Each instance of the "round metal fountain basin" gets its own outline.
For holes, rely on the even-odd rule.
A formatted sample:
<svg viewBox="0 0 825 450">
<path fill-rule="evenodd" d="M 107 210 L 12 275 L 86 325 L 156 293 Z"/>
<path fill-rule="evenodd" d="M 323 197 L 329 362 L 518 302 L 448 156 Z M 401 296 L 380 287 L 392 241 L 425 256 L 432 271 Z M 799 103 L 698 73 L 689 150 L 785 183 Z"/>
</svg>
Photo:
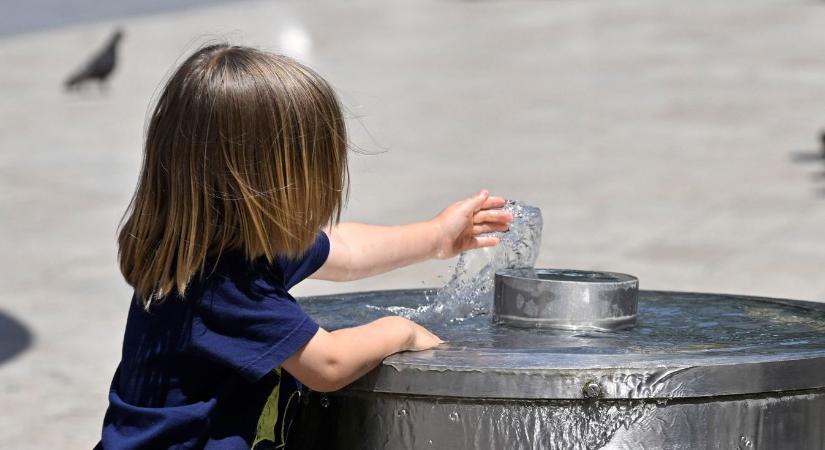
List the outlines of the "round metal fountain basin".
<svg viewBox="0 0 825 450">
<path fill-rule="evenodd" d="M 634 449 L 647 448 L 692 449 L 712 448 L 825 449 L 825 305 L 809 302 L 739 296 L 674 292 L 638 291 L 638 326 L 613 332 L 537 330 L 491 324 L 490 315 L 459 318 L 447 324 L 418 319 L 448 342 L 432 351 L 393 355 L 375 370 L 338 393 L 304 395 L 298 420 L 299 448 L 348 449 Z M 412 315 L 430 302 L 431 292 L 421 290 L 367 292 L 300 299 L 305 310 L 327 329 L 356 325 L 383 315 L 400 313 Z"/>
<path fill-rule="evenodd" d="M 570 270 L 522 268 L 503 270 L 495 274 L 495 297 L 492 316 L 496 322 L 522 327 L 609 331 L 632 327 L 636 324 L 638 279 L 630 275 L 617 273 Z"/>
</svg>

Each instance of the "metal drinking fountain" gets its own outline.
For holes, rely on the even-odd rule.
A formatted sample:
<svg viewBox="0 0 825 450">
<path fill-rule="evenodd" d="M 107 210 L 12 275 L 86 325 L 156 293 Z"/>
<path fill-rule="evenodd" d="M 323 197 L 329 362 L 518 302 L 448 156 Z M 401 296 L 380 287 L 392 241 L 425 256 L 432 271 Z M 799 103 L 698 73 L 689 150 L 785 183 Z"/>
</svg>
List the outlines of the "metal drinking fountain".
<svg viewBox="0 0 825 450">
<path fill-rule="evenodd" d="M 296 424 L 305 440 L 299 448 L 312 449 L 536 449 L 738 448 L 752 450 L 825 448 L 825 304 L 744 296 L 679 292 L 638 291 L 638 312 L 633 301 L 638 281 L 627 275 L 540 270 L 533 273 L 500 273 L 492 318 L 485 313 L 448 323 L 421 322 L 449 342 L 431 351 L 398 354 L 386 359 L 377 369 L 340 392 L 329 394 L 311 392 L 300 399 L 303 405 Z M 434 292 L 420 289 L 361 292 L 300 299 L 302 306 L 323 326 L 332 329 L 403 311 L 416 311 L 429 305 Z M 631 328 L 595 331 L 633 325 L 636 313 L 639 321 Z M 557 327 L 574 327 L 577 331 L 563 331 Z"/>
</svg>

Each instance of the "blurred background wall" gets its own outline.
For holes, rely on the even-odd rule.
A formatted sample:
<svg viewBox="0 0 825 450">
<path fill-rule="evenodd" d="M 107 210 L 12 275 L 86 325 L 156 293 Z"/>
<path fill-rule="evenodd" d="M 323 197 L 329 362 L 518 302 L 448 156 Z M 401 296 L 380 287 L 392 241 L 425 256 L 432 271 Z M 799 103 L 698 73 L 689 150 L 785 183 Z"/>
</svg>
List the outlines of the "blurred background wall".
<svg viewBox="0 0 825 450">
<path fill-rule="evenodd" d="M 175 64 L 206 41 L 225 40 L 286 53 L 314 67 L 337 88 L 346 107 L 352 138 L 351 193 L 346 220 L 391 224 L 427 219 L 450 203 L 482 188 L 541 207 L 545 225 L 539 266 L 622 271 L 639 276 L 643 288 L 724 292 L 818 300 L 825 298 L 825 165 L 820 155 L 819 130 L 825 123 L 825 4 L 812 0 L 768 1 L 460 1 L 456 0 L 311 2 L 190 1 L 101 3 L 42 1 L 0 3 L 0 261 L 0 448 L 91 448 L 99 434 L 109 382 L 117 363 L 130 292 L 116 268 L 115 232 L 137 180 L 145 115 L 161 82 Z M 449 277 L 451 261 L 427 263 L 361 282 L 341 284 L 308 281 L 295 290 L 302 294 L 441 285 Z M 101 47 L 117 26 L 125 30 L 115 70 L 103 88 L 93 83 L 71 93 L 63 91 L 63 81 Z"/>
</svg>

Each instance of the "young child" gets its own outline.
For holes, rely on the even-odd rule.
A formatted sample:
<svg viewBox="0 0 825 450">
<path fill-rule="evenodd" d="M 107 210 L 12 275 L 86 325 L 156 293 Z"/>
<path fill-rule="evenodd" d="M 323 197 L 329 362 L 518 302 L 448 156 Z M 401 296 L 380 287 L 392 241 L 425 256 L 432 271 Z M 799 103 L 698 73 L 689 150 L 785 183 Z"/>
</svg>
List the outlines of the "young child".
<svg viewBox="0 0 825 450">
<path fill-rule="evenodd" d="M 302 384 L 317 391 L 336 391 L 368 372 L 391 353 L 430 349 L 442 342 L 426 329 L 402 317 L 386 317 L 362 326 L 329 332 L 312 322 L 287 291 L 306 277 L 339 281 L 360 279 L 431 258 L 448 258 L 466 250 L 497 244 L 498 239 L 480 234 L 506 230 L 513 217 L 500 209 L 505 201 L 483 192 L 449 206 L 430 221 L 393 227 L 338 222 L 347 187 L 347 135 L 338 100 L 329 85 L 312 70 L 288 58 L 245 47 L 214 45 L 198 50 L 179 67 L 167 83 L 150 118 L 140 179 L 119 234 L 119 257 L 122 274 L 134 290 L 124 338 L 122 358 L 113 379 L 99 447 L 109 450 L 179 448 L 239 449 L 284 448 Z"/>
</svg>

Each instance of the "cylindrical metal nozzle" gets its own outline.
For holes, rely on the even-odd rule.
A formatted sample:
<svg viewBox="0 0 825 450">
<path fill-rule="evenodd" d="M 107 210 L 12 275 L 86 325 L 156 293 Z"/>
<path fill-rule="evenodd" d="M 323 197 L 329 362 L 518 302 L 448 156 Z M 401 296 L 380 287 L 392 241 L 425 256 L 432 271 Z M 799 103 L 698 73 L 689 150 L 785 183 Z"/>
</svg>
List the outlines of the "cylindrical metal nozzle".
<svg viewBox="0 0 825 450">
<path fill-rule="evenodd" d="M 496 322 L 525 327 L 550 328 L 570 330 L 590 330 L 609 331 L 632 327 L 636 322 L 638 287 L 638 279 L 633 276 L 619 273 L 570 270 L 528 268 L 524 269 L 506 269 L 495 274 L 495 295 L 493 317 Z"/>
</svg>

